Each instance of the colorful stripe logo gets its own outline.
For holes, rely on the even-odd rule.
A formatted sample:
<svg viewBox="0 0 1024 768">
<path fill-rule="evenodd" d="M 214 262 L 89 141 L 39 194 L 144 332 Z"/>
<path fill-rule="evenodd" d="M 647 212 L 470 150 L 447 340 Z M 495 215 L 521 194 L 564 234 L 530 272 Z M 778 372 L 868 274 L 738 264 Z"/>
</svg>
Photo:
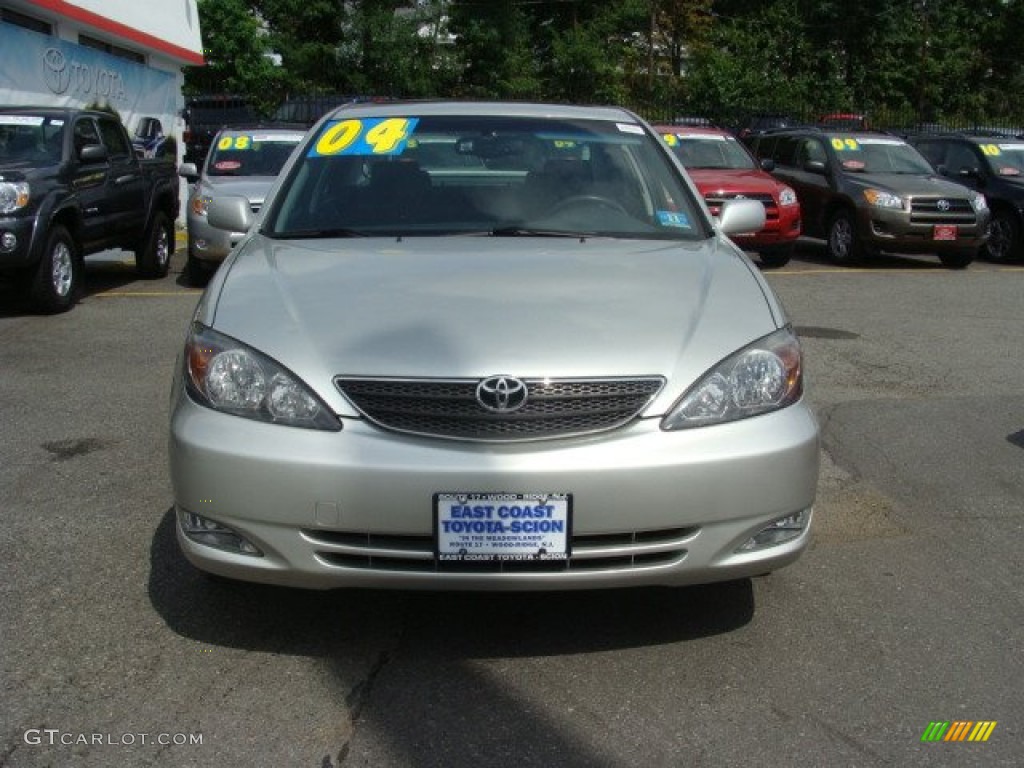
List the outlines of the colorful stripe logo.
<svg viewBox="0 0 1024 768">
<path fill-rule="evenodd" d="M 988 741 L 998 721 L 931 721 L 921 736 L 921 742 L 961 742 L 965 741 L 976 742 Z"/>
</svg>

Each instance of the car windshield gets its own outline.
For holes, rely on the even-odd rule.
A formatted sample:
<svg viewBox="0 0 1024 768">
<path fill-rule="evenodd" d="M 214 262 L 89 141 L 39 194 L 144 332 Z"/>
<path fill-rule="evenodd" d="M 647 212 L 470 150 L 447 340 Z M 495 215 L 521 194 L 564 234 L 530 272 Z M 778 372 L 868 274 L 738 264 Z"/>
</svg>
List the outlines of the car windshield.
<svg viewBox="0 0 1024 768">
<path fill-rule="evenodd" d="M 705 223 L 682 178 L 657 139 L 633 122 L 533 117 L 426 115 L 418 118 L 414 112 L 407 117 L 361 117 L 327 121 L 305 147 L 267 216 L 262 232 L 276 238 L 376 235 L 604 236 L 655 239 L 701 239 L 709 235 Z"/>
<path fill-rule="evenodd" d="M 60 118 L 27 114 L 0 114 L 0 163 L 32 163 L 39 164 L 60 162 L 64 132 L 64 120 Z"/>
<path fill-rule="evenodd" d="M 931 166 L 917 150 L 901 140 L 893 138 L 836 135 L 831 138 L 831 143 L 838 156 L 840 163 L 845 170 L 861 173 L 886 173 L 919 175 L 933 173 Z"/>
<path fill-rule="evenodd" d="M 980 147 L 988 164 L 994 173 L 1001 176 L 1019 176 L 1024 175 L 1024 141 L 1020 142 L 981 143 Z"/>
<path fill-rule="evenodd" d="M 302 131 L 278 131 L 254 130 L 221 132 L 217 137 L 207 160 L 206 172 L 208 176 L 276 176 L 280 171 L 294 149 L 304 138 Z"/>
<path fill-rule="evenodd" d="M 747 170 L 754 169 L 756 165 L 750 155 L 734 137 L 721 135 L 688 133 L 672 133 L 662 135 L 685 167 L 696 169 L 714 169 Z"/>
</svg>

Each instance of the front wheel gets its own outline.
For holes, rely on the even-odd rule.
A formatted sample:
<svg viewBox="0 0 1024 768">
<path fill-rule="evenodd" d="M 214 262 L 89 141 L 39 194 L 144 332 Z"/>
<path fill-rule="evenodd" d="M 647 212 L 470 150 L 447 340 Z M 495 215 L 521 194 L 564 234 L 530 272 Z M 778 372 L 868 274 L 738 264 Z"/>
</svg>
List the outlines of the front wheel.
<svg viewBox="0 0 1024 768">
<path fill-rule="evenodd" d="M 847 210 L 841 210 L 834 215 L 829 224 L 827 246 L 829 255 L 832 261 L 837 264 L 848 264 L 862 258 L 863 250 L 860 243 L 853 214 Z"/>
<path fill-rule="evenodd" d="M 972 250 L 965 250 L 939 254 L 940 261 L 945 267 L 953 269 L 964 269 L 975 260 L 975 252 Z"/>
<path fill-rule="evenodd" d="M 171 256 L 174 249 L 174 233 L 173 226 L 169 218 L 164 212 L 156 211 L 141 245 L 136 251 L 136 267 L 140 276 L 147 279 L 154 279 L 163 277 L 168 274 Z"/>
<path fill-rule="evenodd" d="M 1005 210 L 995 210 L 989 228 L 989 236 L 985 248 L 985 254 L 990 260 L 999 262 L 1009 260 L 1018 256 L 1022 252 L 1021 233 L 1021 226 L 1016 216 Z"/>
<path fill-rule="evenodd" d="M 759 252 L 759 262 L 763 268 L 780 268 L 788 264 L 792 257 L 794 252 L 794 245 L 778 247 L 763 250 Z"/>
<path fill-rule="evenodd" d="M 72 307 L 76 300 L 82 277 L 83 265 L 78 256 L 75 243 L 67 229 L 59 225 L 54 225 L 50 230 L 47 237 L 44 251 L 31 281 L 30 296 L 41 311 L 50 315 L 66 311 Z"/>
</svg>

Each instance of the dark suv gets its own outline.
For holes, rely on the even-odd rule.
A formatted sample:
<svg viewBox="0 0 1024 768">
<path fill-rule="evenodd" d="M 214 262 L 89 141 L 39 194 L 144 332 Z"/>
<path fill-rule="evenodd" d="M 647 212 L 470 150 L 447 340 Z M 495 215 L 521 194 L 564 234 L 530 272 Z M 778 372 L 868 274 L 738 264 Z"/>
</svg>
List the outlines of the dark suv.
<svg viewBox="0 0 1024 768">
<path fill-rule="evenodd" d="M 922 134 L 910 137 L 910 141 L 941 175 L 951 178 L 984 194 L 991 210 L 991 221 L 985 255 L 992 260 L 1001 261 L 1024 256 L 1024 140 L 991 135 L 984 136 L 961 133 L 942 134 Z"/>
<path fill-rule="evenodd" d="M 965 268 L 985 244 L 990 216 L 984 196 L 965 186 L 937 176 L 925 158 L 904 140 L 885 133 L 838 131 L 807 127 L 770 132 L 753 138 L 751 148 L 758 157 L 775 161 L 774 176 L 794 188 L 800 201 L 805 235 L 826 239 L 830 257 L 837 263 L 851 262 L 863 256 L 882 251 L 901 253 L 935 253 L 946 267 Z"/>
</svg>

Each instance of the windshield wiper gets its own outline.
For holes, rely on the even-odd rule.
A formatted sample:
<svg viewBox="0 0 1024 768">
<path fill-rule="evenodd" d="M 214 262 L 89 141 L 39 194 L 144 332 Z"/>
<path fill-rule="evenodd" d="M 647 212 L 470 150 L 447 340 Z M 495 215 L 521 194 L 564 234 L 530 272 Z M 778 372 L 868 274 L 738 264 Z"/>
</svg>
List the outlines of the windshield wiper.
<svg viewBox="0 0 1024 768">
<path fill-rule="evenodd" d="M 493 236 L 506 237 L 524 236 L 531 237 L 549 237 L 578 238 L 582 239 L 596 236 L 592 233 L 578 232 L 573 232 L 561 230 L 550 230 L 530 228 L 521 226 L 506 226 L 492 229 L 489 233 Z"/>
<path fill-rule="evenodd" d="M 341 238 L 351 237 L 354 238 L 371 236 L 366 232 L 349 228 L 327 228 L 325 229 L 319 229 L 297 230 L 275 234 L 276 239 L 311 239 L 336 237 Z"/>
</svg>

